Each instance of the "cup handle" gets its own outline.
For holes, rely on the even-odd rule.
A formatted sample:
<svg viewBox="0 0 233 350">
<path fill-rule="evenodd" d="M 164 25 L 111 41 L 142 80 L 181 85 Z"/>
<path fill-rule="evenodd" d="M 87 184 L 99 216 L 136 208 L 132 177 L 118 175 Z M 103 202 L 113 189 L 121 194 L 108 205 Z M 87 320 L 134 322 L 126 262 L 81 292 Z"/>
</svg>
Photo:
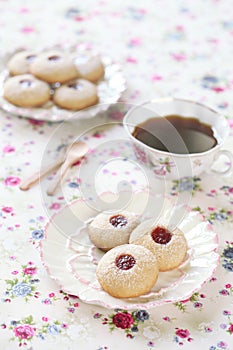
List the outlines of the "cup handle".
<svg viewBox="0 0 233 350">
<path fill-rule="evenodd" d="M 224 149 L 225 150 L 219 150 L 214 157 L 213 162 L 215 162 L 222 156 L 228 158 L 228 164 L 227 168 L 221 171 L 222 170 L 218 170 L 210 168 L 210 169 L 208 173 L 212 173 L 220 175 L 226 175 L 230 173 L 232 169 L 233 163 L 233 156 L 232 152 L 229 151 Z"/>
</svg>

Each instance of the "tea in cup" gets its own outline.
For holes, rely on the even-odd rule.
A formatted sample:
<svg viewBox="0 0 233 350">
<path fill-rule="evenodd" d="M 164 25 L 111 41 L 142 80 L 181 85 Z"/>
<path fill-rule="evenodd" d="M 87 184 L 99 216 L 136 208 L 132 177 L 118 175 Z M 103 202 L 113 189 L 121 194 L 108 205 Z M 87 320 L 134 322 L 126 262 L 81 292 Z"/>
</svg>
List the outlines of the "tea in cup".
<svg viewBox="0 0 233 350">
<path fill-rule="evenodd" d="M 229 127 L 225 117 L 216 110 L 205 105 L 194 101 L 175 98 L 162 98 L 160 99 L 155 99 L 134 107 L 128 111 L 124 118 L 123 123 L 128 135 L 133 143 L 133 148 L 137 159 L 141 162 L 150 166 L 156 176 L 169 179 L 179 179 L 185 177 L 192 177 L 197 176 L 206 171 L 219 174 L 228 174 L 232 168 L 233 156 L 231 152 L 227 150 L 223 150 L 222 147 L 229 133 Z M 214 169 L 214 164 L 221 155 L 227 158 L 227 166 L 222 169 Z"/>
</svg>

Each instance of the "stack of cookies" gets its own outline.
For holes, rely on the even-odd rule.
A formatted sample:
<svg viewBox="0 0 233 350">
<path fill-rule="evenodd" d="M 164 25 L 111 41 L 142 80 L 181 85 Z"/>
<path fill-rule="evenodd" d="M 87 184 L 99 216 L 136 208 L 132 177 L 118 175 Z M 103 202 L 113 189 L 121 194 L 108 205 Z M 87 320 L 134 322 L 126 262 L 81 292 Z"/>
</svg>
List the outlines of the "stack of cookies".
<svg viewBox="0 0 233 350">
<path fill-rule="evenodd" d="M 33 51 L 25 50 L 15 54 L 9 61 L 7 67 L 9 71 L 9 75 L 4 84 L 4 98 L 13 105 L 25 108 L 32 107 L 43 107 L 47 102 L 51 101 L 59 107 L 69 110 L 80 110 L 89 107 L 98 103 L 98 92 L 96 83 L 104 76 L 104 66 L 99 56 L 88 56 L 81 54 L 76 56 L 60 50 L 50 50 L 39 53 Z"/>
</svg>

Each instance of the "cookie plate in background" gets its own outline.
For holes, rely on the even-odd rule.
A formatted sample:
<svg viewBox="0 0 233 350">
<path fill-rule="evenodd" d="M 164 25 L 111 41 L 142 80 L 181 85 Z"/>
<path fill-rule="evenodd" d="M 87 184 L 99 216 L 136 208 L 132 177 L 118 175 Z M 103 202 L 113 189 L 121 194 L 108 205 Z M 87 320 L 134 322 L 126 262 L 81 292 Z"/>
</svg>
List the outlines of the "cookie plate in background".
<svg viewBox="0 0 233 350">
<path fill-rule="evenodd" d="M 49 275 L 57 282 L 62 290 L 70 294 L 78 296 L 82 301 L 112 309 L 119 308 L 127 310 L 140 308 L 149 309 L 164 304 L 185 300 L 202 287 L 211 277 L 219 262 L 219 256 L 216 251 L 218 246 L 218 239 L 210 224 L 204 221 L 202 216 L 198 213 L 190 210 L 187 206 L 180 204 L 176 206 L 161 196 L 152 196 L 146 192 L 137 192 L 132 194 L 119 206 L 119 196 L 113 193 L 105 193 L 101 195 L 98 203 L 82 199 L 73 202 L 54 215 L 45 228 L 45 237 L 40 243 L 40 255 Z M 184 218 L 176 224 L 184 233 L 189 246 L 186 261 L 178 268 L 168 272 L 160 272 L 158 280 L 150 293 L 134 298 L 119 299 L 111 296 L 101 288 L 96 277 L 96 267 L 99 260 L 104 253 L 93 245 L 88 238 L 87 228 L 88 222 L 100 212 L 108 208 L 113 214 L 115 209 L 127 210 L 140 215 L 145 219 L 153 217 L 164 222 L 169 222 L 172 213 L 178 213 L 177 217 Z M 100 208 L 100 203 L 105 205 Z"/>
<path fill-rule="evenodd" d="M 126 81 L 123 75 L 122 70 L 119 64 L 115 63 L 107 56 L 100 56 L 101 59 L 104 66 L 105 72 L 103 79 L 99 80 L 97 84 L 99 103 L 86 109 L 79 111 L 72 111 L 60 108 L 50 101 L 41 107 L 31 108 L 25 108 L 16 106 L 7 101 L 3 96 L 3 86 L 5 81 L 9 76 L 9 71 L 5 68 L 0 74 L 0 107 L 5 111 L 15 115 L 37 120 L 42 120 L 51 122 L 55 122 L 93 118 L 99 113 L 106 111 L 111 104 L 118 102 L 126 88 Z M 79 50 L 76 48 L 71 48 L 63 51 L 69 52 L 74 56 L 86 55 L 91 56 L 97 55 L 89 50 Z M 7 61 L 14 53 L 6 55 L 4 60 L 6 66 Z M 47 49 L 63 49 L 58 46 Z"/>
</svg>

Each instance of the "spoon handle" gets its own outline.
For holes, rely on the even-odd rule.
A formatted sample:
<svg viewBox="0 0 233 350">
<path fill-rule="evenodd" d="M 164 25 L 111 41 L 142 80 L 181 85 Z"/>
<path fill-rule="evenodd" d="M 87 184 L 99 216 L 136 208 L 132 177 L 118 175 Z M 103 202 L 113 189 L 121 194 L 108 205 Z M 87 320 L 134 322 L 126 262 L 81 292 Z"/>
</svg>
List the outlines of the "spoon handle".
<svg viewBox="0 0 233 350">
<path fill-rule="evenodd" d="M 43 169 L 36 172 L 30 176 L 21 183 L 20 188 L 23 192 L 24 191 L 28 190 L 38 182 L 39 180 L 53 171 L 55 171 L 64 161 L 64 155 L 63 157 L 59 157 L 55 162 L 48 166 Z"/>
<path fill-rule="evenodd" d="M 66 173 L 71 165 L 69 161 L 65 161 L 62 165 L 60 169 L 60 171 L 58 171 L 53 180 L 50 184 L 47 190 L 47 195 L 51 196 L 55 194 L 56 191 L 58 186 L 61 182 Z"/>
</svg>

